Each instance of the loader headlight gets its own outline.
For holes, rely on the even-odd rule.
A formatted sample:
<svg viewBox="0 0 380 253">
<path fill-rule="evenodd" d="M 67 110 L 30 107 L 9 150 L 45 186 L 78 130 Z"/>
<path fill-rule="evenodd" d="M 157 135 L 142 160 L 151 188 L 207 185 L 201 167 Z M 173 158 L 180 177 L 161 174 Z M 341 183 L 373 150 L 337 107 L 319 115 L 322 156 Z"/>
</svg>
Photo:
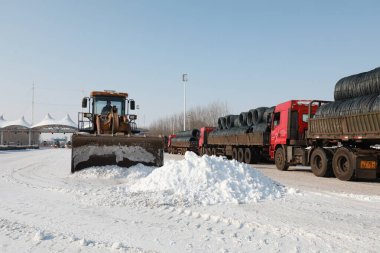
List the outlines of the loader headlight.
<svg viewBox="0 0 380 253">
<path fill-rule="evenodd" d="M 136 120 L 137 119 L 137 115 L 129 115 L 129 119 L 132 120 Z"/>
</svg>

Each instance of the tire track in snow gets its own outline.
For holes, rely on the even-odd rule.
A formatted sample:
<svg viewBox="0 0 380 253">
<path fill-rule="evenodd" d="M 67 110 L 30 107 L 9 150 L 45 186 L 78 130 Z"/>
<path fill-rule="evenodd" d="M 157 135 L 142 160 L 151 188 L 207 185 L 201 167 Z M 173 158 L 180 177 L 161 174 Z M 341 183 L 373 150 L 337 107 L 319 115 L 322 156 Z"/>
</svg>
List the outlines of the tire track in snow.
<svg viewBox="0 0 380 253">
<path fill-rule="evenodd" d="M 136 253 L 145 252 L 153 252 L 151 251 L 144 251 L 143 249 L 129 246 L 119 242 L 110 242 L 93 240 L 89 238 L 81 238 L 73 234 L 68 234 L 44 230 L 38 227 L 26 225 L 26 224 L 11 221 L 6 219 L 0 218 L 0 234 L 13 240 L 21 240 L 30 246 L 30 252 L 37 251 L 38 253 L 40 244 L 44 249 L 47 246 L 51 250 L 55 252 L 71 252 L 74 250 L 97 252 L 104 252 L 104 250 L 112 252 L 116 250 L 120 252 Z M 0 243 L 0 247 L 2 247 L 1 242 Z M 47 244 L 49 245 L 42 245 L 41 244 Z M 88 250 L 85 250 L 87 246 Z"/>
</svg>

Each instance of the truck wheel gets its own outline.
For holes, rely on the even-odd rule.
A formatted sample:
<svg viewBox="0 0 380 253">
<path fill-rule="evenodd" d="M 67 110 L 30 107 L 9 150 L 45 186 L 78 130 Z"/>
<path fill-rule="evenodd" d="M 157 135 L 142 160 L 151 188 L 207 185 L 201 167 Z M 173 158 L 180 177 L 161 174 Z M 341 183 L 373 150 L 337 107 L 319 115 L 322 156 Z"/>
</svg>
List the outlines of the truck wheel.
<svg viewBox="0 0 380 253">
<path fill-rule="evenodd" d="M 71 163 L 71 173 L 74 173 L 75 171 L 74 165 L 74 161 L 72 158 Z"/>
<path fill-rule="evenodd" d="M 238 151 L 238 161 L 240 162 L 244 162 L 244 152 L 243 148 L 239 148 Z"/>
<path fill-rule="evenodd" d="M 237 148 L 233 148 L 232 153 L 232 159 L 237 160 L 238 160 L 238 153 Z"/>
<path fill-rule="evenodd" d="M 254 151 L 248 148 L 245 148 L 244 155 L 244 161 L 246 164 L 250 164 L 253 163 L 253 154 L 252 154 L 253 152 L 251 151 Z"/>
<path fill-rule="evenodd" d="M 318 177 L 328 177 L 332 176 L 332 158 L 330 154 L 331 153 L 327 153 L 321 148 L 317 148 L 312 154 L 310 163 L 313 174 Z"/>
<path fill-rule="evenodd" d="M 257 150 L 253 148 L 254 149 L 246 148 L 244 152 L 244 162 L 248 164 L 256 164 L 258 161 L 258 154 Z"/>
<path fill-rule="evenodd" d="M 216 148 L 212 148 L 212 155 L 217 156 L 217 152 Z"/>
<path fill-rule="evenodd" d="M 285 153 L 282 147 L 280 147 L 276 150 L 275 155 L 275 160 L 276 168 L 279 170 L 284 171 L 288 170 L 289 166 L 290 165 L 286 162 Z"/>
<path fill-rule="evenodd" d="M 353 158 L 351 152 L 346 148 L 339 148 L 335 153 L 333 159 L 333 169 L 335 176 L 339 179 L 344 181 L 348 181 L 353 180 L 355 176 L 354 173 L 354 167 Z"/>
</svg>

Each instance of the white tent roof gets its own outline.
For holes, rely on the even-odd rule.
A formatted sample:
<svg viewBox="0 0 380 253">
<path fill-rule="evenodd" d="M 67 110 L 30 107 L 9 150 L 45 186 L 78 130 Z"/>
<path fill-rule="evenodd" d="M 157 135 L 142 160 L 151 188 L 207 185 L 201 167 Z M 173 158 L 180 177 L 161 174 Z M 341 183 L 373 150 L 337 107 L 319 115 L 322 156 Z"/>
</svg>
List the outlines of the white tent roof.
<svg viewBox="0 0 380 253">
<path fill-rule="evenodd" d="M 60 124 L 66 126 L 71 126 L 69 127 L 77 128 L 78 127 L 76 123 L 72 120 L 68 114 L 67 114 L 64 118 L 59 121 Z"/>
<path fill-rule="evenodd" d="M 77 128 L 77 124 L 73 122 L 69 115 L 67 114 L 63 119 L 59 120 L 54 119 L 54 118 L 48 113 L 41 122 L 38 123 L 32 126 L 32 128 L 54 127 L 58 126 L 63 127 L 73 128 Z"/>
<path fill-rule="evenodd" d="M 59 125 L 59 123 L 48 113 L 41 122 L 38 123 L 32 126 L 32 128 L 43 127 L 41 126 L 55 125 Z"/>
<path fill-rule="evenodd" d="M 65 129 L 69 128 L 74 130 L 78 127 L 76 123 L 72 120 L 68 114 L 63 118 L 61 120 L 57 120 L 55 119 L 48 113 L 41 122 L 38 123 L 32 126 L 24 119 L 24 117 L 14 121 L 5 121 L 2 115 L 0 117 L 0 128 L 12 127 L 19 128 L 44 128 L 48 129 L 55 128 L 61 129 L 59 128 Z"/>
<path fill-rule="evenodd" d="M 27 122 L 25 121 L 24 116 L 23 117 L 17 120 L 13 121 L 4 121 L 4 123 L 0 126 L 3 128 L 9 127 L 11 126 L 27 128 L 29 128 L 32 126 Z"/>
</svg>

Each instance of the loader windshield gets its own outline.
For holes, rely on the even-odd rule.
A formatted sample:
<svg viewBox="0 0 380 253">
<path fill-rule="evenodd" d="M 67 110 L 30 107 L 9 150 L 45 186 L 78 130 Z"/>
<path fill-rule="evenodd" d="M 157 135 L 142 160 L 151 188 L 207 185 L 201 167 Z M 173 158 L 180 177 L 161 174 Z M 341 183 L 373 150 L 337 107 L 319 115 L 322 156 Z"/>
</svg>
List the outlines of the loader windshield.
<svg viewBox="0 0 380 253">
<path fill-rule="evenodd" d="M 123 98 L 111 97 L 97 97 L 95 98 L 94 99 L 94 113 L 98 115 L 101 114 L 107 114 L 111 111 L 110 108 L 114 106 L 117 108 L 117 111 L 119 115 L 124 115 L 125 113 L 125 101 Z"/>
</svg>

